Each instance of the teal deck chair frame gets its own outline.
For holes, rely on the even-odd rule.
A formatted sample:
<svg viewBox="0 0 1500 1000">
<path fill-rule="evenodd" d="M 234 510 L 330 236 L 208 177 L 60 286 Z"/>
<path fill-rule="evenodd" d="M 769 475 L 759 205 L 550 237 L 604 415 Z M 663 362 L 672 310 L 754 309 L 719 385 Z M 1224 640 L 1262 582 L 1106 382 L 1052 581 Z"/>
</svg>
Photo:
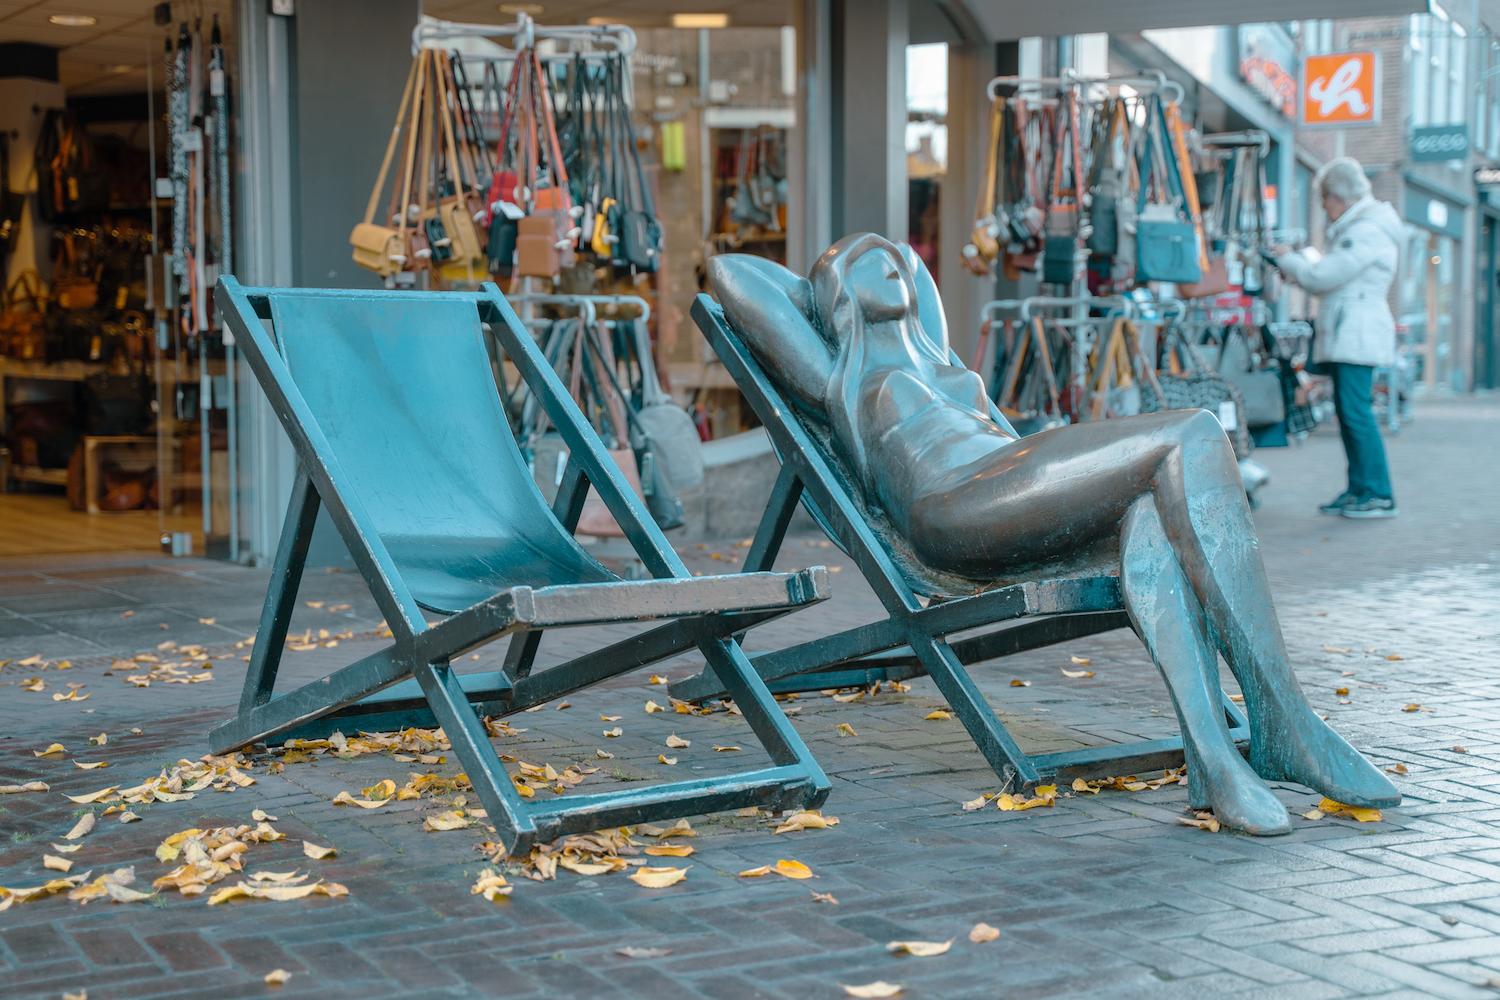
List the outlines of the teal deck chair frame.
<svg viewBox="0 0 1500 1000">
<path fill-rule="evenodd" d="M 930 676 L 994 771 L 1010 790 L 1028 789 L 1045 782 L 1110 772 L 1121 775 L 1184 762 L 1180 736 L 1031 755 L 1019 746 L 969 675 L 967 665 L 1130 626 L 1115 575 L 1081 576 L 982 588 L 974 582 L 936 576 L 908 553 L 877 511 L 866 506 L 825 438 L 784 398 L 711 297 L 700 293 L 691 309 L 694 319 L 763 424 L 782 464 L 766 509 L 743 562 L 743 572 L 761 572 L 772 567 L 799 502 L 803 504 L 828 535 L 856 564 L 887 612 L 884 619 L 751 657 L 752 665 L 777 694 L 860 686 Z M 720 695 L 724 687 L 711 672 L 673 682 L 668 691 L 680 700 L 697 701 Z M 1244 716 L 1226 695 L 1222 699 L 1226 725 L 1238 745 L 1248 745 L 1249 729 Z M 1002 426 L 1010 426 L 992 404 L 991 415 Z M 949 363 L 962 367 L 955 354 Z"/>
<path fill-rule="evenodd" d="M 828 597 L 827 570 L 692 577 L 610 458 L 604 446 L 494 283 L 472 293 L 245 288 L 226 275 L 217 284 L 216 303 L 296 450 L 298 468 L 237 715 L 211 731 L 208 744 L 218 753 L 281 737 L 325 735 L 336 728 L 381 730 L 410 725 L 441 725 L 501 840 L 514 856 L 566 833 L 756 805 L 773 810 L 821 805 L 830 783 L 739 648 L 736 633 Z M 696 647 L 766 749 L 772 766 L 744 773 L 540 801 L 522 799 L 489 740 L 482 715 L 515 713 Z M 392 644 L 288 693 L 272 696 L 319 508 L 327 512 L 390 626 Z M 570 452 L 562 486 L 550 507 L 537 490 L 502 412 L 485 336 L 494 336 L 560 432 Z M 592 558 L 572 537 L 590 484 L 599 493 L 653 579 L 626 582 Z M 538 640 L 545 629 L 666 620 L 561 664 L 532 672 Z M 502 670 L 461 675 L 450 664 L 461 655 L 501 637 L 511 640 Z"/>
</svg>

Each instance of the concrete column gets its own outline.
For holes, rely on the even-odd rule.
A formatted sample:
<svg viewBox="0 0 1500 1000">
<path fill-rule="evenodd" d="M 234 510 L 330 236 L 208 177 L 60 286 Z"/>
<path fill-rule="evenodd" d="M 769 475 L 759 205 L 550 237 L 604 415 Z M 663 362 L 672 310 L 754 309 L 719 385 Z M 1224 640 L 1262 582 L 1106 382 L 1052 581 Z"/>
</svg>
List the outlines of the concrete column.
<svg viewBox="0 0 1500 1000">
<path fill-rule="evenodd" d="M 832 14 L 831 65 L 832 94 L 832 236 L 836 239 L 851 232 L 870 231 L 904 241 L 908 224 L 907 171 L 905 161 L 905 51 L 909 34 L 907 0 L 829 0 Z"/>
<path fill-rule="evenodd" d="M 796 18 L 797 127 L 790 132 L 788 140 L 789 161 L 793 166 L 788 175 L 789 198 L 787 264 L 795 273 L 804 274 L 813 261 L 832 241 L 833 195 L 832 151 L 835 145 L 831 132 L 833 83 L 829 69 L 832 50 L 832 19 L 831 0 L 798 0 Z"/>
<path fill-rule="evenodd" d="M 989 138 L 990 103 L 984 88 L 996 72 L 995 47 L 989 44 L 969 43 L 948 47 L 947 165 L 941 188 L 941 241 L 938 280 L 953 348 L 966 363 L 971 362 L 977 343 L 981 306 L 995 297 L 995 277 L 978 277 L 963 266 L 960 250 L 973 226 L 978 195 L 984 176 Z"/>
</svg>

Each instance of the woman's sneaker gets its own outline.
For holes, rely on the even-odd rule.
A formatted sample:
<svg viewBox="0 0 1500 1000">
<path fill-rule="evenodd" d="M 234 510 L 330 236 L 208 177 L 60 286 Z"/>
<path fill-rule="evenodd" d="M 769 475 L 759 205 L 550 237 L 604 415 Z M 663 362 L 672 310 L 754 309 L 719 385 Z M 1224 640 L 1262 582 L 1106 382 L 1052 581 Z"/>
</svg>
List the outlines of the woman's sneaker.
<svg viewBox="0 0 1500 1000">
<path fill-rule="evenodd" d="M 1391 498 L 1370 496 L 1358 499 L 1345 506 L 1340 513 L 1344 518 L 1359 519 L 1392 518 L 1399 514 L 1395 501 Z"/>
<path fill-rule="evenodd" d="M 1345 508 L 1357 501 L 1358 497 L 1353 493 L 1345 491 L 1333 500 L 1318 507 L 1320 513 L 1327 515 L 1337 516 L 1341 515 Z"/>
</svg>

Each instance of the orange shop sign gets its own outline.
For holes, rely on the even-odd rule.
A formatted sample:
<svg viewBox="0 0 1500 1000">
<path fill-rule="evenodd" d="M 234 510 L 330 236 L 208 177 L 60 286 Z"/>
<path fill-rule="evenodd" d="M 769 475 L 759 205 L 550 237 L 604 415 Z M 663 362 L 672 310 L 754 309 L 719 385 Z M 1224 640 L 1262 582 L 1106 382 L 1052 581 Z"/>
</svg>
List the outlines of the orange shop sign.
<svg viewBox="0 0 1500 1000">
<path fill-rule="evenodd" d="M 1312 126 L 1338 126 L 1376 124 L 1380 121 L 1379 99 L 1380 95 L 1379 63 L 1376 52 L 1358 51 L 1309 56 L 1304 60 L 1300 93 L 1302 124 Z"/>
</svg>

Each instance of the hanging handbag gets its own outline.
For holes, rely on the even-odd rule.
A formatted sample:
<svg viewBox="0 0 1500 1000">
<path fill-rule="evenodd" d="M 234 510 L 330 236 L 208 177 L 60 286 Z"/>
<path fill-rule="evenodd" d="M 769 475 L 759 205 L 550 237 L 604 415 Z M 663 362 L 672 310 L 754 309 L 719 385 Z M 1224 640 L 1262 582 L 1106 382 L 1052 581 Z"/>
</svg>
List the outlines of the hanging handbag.
<svg viewBox="0 0 1500 1000">
<path fill-rule="evenodd" d="M 403 236 L 399 228 L 374 223 L 374 216 L 402 131 L 420 65 L 427 59 L 428 51 L 424 49 L 418 59 L 413 61 L 405 85 L 395 121 L 362 221 L 356 224 L 349 237 L 353 262 L 358 266 L 382 276 L 389 276 L 401 270 L 407 259 Z"/>
<path fill-rule="evenodd" d="M 600 412 L 600 430 L 607 433 L 607 445 L 610 457 L 632 490 L 643 497 L 640 474 L 634 450 L 630 445 L 623 401 L 618 394 L 605 389 L 606 382 L 598 377 L 593 367 L 595 355 L 585 347 L 590 332 L 580 323 L 573 359 L 573 381 L 575 398 L 581 396 L 583 385 L 587 384 Z M 596 490 L 591 487 L 584 503 L 576 533 L 603 537 L 621 537 L 624 532 Z"/>
<path fill-rule="evenodd" d="M 993 262 L 999 257 L 1001 249 L 999 238 L 1002 226 L 998 223 L 997 196 L 998 175 L 1001 168 L 1002 122 L 1005 106 L 1003 99 L 995 98 L 991 103 L 988 132 L 985 173 L 980 184 L 969 242 L 961 249 L 964 267 L 978 276 L 988 276 L 992 271 Z"/>
<path fill-rule="evenodd" d="M 444 232 L 449 241 L 452 261 L 468 268 L 482 265 L 485 261 L 485 245 L 476 226 L 468 187 L 465 182 L 465 171 L 456 146 L 454 119 L 459 110 L 457 97 L 451 95 L 449 85 L 452 75 L 451 61 L 447 52 L 436 52 L 433 65 L 436 87 L 436 111 L 440 122 L 446 154 L 447 185 L 442 187 L 443 193 L 437 200 L 437 215 L 441 220 Z"/>
<path fill-rule="evenodd" d="M 1154 95 L 1149 102 L 1147 130 L 1143 144 L 1140 191 L 1137 201 L 1136 244 L 1136 270 L 1139 281 L 1196 282 L 1202 277 L 1197 232 L 1185 209 L 1185 197 L 1175 155 L 1167 147 L 1165 118 L 1160 98 Z M 1154 179 L 1160 187 L 1163 200 L 1148 202 Z"/>
<path fill-rule="evenodd" d="M 623 58 L 618 57 L 613 60 L 618 101 L 618 115 L 622 125 L 623 139 L 628 146 L 627 187 L 632 166 L 638 200 L 635 207 L 624 212 L 621 219 L 620 250 L 625 261 L 638 272 L 654 273 L 659 265 L 662 234 L 660 226 L 655 216 L 650 185 L 641 164 L 630 111 L 624 104 L 623 89 Z M 775 195 L 773 182 L 769 190 L 771 205 L 774 213 Z"/>
<path fill-rule="evenodd" d="M 6 291 L 3 307 L 0 311 L 0 353 L 16 360 L 42 362 L 47 360 L 47 342 L 44 322 L 46 305 L 45 288 L 35 269 L 26 269 L 19 273 Z"/>
<path fill-rule="evenodd" d="M 1064 96 L 1054 141 L 1049 202 L 1042 262 L 1042 281 L 1071 288 L 1076 276 L 1081 214 L 1084 200 L 1084 179 L 1079 130 L 1079 111 L 1075 92 L 1070 89 Z M 1069 186 L 1064 188 L 1065 171 L 1070 180 Z"/>
<path fill-rule="evenodd" d="M 1144 387 L 1141 400 L 1141 412 L 1181 409 L 1206 409 L 1217 418 L 1228 436 L 1237 458 L 1248 458 L 1252 449 L 1243 396 L 1238 388 L 1208 365 L 1196 347 L 1189 342 L 1179 327 L 1164 327 L 1162 348 L 1169 365 L 1169 370 L 1157 372 Z M 1180 359 L 1185 359 L 1186 367 L 1181 366 Z"/>
</svg>

